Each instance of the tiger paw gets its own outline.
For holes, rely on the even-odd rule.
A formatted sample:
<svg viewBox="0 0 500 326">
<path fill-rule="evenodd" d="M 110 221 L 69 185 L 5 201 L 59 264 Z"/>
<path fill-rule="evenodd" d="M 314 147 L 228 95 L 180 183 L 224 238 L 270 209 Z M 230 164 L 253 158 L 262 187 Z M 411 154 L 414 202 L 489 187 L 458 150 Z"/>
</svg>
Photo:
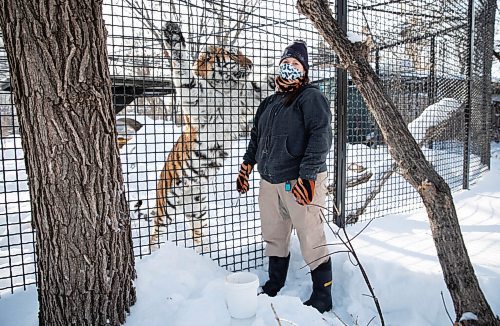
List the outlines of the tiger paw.
<svg viewBox="0 0 500 326">
<path fill-rule="evenodd" d="M 182 32 L 179 23 L 170 21 L 171 22 L 166 22 L 162 29 L 165 43 L 170 47 L 174 47 L 178 45 L 179 43 L 183 46 L 185 46 L 185 40 L 182 34 Z"/>
</svg>

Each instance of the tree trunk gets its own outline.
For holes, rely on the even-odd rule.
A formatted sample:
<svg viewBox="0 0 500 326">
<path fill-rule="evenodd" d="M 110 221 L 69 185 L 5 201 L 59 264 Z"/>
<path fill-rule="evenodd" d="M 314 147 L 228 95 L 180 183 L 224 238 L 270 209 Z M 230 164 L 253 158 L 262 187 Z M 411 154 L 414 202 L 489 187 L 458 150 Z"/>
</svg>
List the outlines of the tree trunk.
<svg viewBox="0 0 500 326">
<path fill-rule="evenodd" d="M 327 42 L 338 55 L 344 67 L 351 75 L 352 79 L 365 100 L 370 110 L 378 124 L 388 145 L 391 155 L 399 166 L 402 174 L 405 178 L 419 193 L 427 210 L 433 237 L 446 284 L 450 292 L 458 321 L 464 312 L 472 312 L 478 316 L 478 325 L 500 325 L 500 321 L 496 319 L 480 288 L 468 255 L 462 236 L 449 186 L 432 167 L 426 159 L 415 140 L 410 133 L 399 112 L 389 97 L 383 89 L 381 81 L 369 64 L 367 58 L 368 50 L 362 43 L 351 43 L 347 38 L 346 34 L 336 23 L 327 0 L 298 0 L 297 5 L 300 12 L 309 18 Z"/>
<path fill-rule="evenodd" d="M 107 61 L 106 32 L 102 14 L 102 1 L 80 0 L 0 0 L 0 21 L 10 66 L 14 102 L 17 106 L 31 198 L 33 226 L 36 232 L 36 249 L 38 264 L 39 325 L 119 325 L 124 323 L 129 307 L 135 303 L 135 290 L 132 282 L 135 277 L 134 263 L 128 207 L 126 202 L 116 138 L 116 131 L 112 106 L 111 85 Z"/>
</svg>

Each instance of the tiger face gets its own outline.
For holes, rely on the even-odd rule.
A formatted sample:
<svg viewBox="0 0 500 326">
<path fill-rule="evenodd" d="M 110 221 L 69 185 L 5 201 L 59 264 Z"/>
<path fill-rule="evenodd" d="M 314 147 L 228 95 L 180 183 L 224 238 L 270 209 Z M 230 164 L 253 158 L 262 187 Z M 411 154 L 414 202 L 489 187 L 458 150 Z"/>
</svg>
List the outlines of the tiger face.
<svg viewBox="0 0 500 326">
<path fill-rule="evenodd" d="M 217 82 L 227 83 L 228 82 L 237 82 L 248 77 L 251 73 L 253 64 L 251 60 L 240 52 L 229 51 L 220 47 L 210 46 L 205 53 L 201 54 L 194 64 L 194 74 L 205 79 Z"/>
</svg>

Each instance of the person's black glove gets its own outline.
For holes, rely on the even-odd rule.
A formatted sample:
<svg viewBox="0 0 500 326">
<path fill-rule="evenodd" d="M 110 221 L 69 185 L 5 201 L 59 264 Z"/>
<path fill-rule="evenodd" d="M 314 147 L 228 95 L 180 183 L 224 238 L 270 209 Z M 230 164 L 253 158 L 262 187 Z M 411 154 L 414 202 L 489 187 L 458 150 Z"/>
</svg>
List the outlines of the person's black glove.
<svg viewBox="0 0 500 326">
<path fill-rule="evenodd" d="M 237 179 L 236 180 L 236 185 L 237 191 L 241 194 L 245 194 L 249 189 L 249 176 L 252 171 L 253 167 L 251 164 L 243 162 L 240 167 L 240 168 Z"/>
<path fill-rule="evenodd" d="M 315 182 L 316 181 L 312 180 L 303 179 L 299 177 L 296 183 L 292 189 L 292 192 L 298 204 L 302 205 L 302 206 L 310 204 L 312 201 L 314 196 Z"/>
</svg>

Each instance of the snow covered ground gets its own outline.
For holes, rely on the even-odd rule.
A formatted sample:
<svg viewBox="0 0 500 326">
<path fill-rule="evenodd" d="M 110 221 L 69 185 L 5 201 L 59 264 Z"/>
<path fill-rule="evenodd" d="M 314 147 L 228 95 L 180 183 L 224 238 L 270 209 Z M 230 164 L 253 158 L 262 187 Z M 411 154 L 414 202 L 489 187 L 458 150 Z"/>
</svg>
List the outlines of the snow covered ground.
<svg viewBox="0 0 500 326">
<path fill-rule="evenodd" d="M 277 297 L 272 298 L 262 295 L 258 297 L 258 309 L 255 317 L 245 320 L 231 319 L 225 303 L 224 292 L 224 277 L 229 273 L 207 257 L 197 255 L 192 250 L 181 248 L 169 243 L 153 254 L 137 261 L 138 277 L 136 283 L 138 299 L 127 320 L 126 326 L 151 325 L 277 325 L 271 302 L 282 321 L 282 325 L 367 325 L 375 317 L 370 325 L 379 324 L 375 307 L 357 267 L 351 264 L 345 253 L 333 254 L 334 283 L 332 289 L 334 304 L 333 311 L 321 315 L 313 309 L 300 303 L 309 297 L 311 289 L 310 275 L 301 258 L 297 237 L 292 237 L 292 260 L 286 285 Z M 444 306 L 455 320 L 453 306 L 442 276 L 425 211 L 420 209 L 410 214 L 397 214 L 374 220 L 353 242 L 381 304 L 386 325 L 451 325 Z M 454 198 L 467 248 L 481 286 L 494 312 L 500 315 L 500 226 L 500 144 L 492 144 L 491 170 L 486 173 L 468 190 L 456 192 Z M 0 325 L 37 325 L 37 305 L 36 288 L 32 286 L 26 291 L 19 290 L 12 294 L 4 295 L 0 300 Z M 266 265 L 254 271 L 263 283 L 266 278 Z M 347 229 L 350 235 L 354 235 L 367 224 L 360 223 Z M 327 228 L 328 239 L 331 244 L 339 242 Z M 340 246 L 332 246 L 331 251 L 342 250 Z"/>
</svg>

